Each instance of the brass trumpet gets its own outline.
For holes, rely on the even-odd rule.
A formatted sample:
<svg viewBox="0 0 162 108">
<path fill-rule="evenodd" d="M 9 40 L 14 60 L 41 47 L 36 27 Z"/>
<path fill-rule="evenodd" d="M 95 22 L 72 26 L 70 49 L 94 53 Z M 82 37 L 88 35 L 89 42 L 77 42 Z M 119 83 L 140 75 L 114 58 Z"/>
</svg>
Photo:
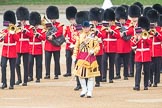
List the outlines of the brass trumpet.
<svg viewBox="0 0 162 108">
<path fill-rule="evenodd" d="M 8 28 L 8 30 L 10 34 L 14 34 L 20 32 L 21 30 L 21 29 L 17 27 L 13 24 L 10 24 Z"/>
<path fill-rule="evenodd" d="M 146 39 L 149 38 L 149 33 L 147 31 L 143 31 L 145 32 L 142 32 L 142 39 Z"/>
<path fill-rule="evenodd" d="M 149 32 L 150 33 L 153 35 L 155 35 L 157 31 L 155 30 L 157 29 L 150 29 Z"/>
</svg>

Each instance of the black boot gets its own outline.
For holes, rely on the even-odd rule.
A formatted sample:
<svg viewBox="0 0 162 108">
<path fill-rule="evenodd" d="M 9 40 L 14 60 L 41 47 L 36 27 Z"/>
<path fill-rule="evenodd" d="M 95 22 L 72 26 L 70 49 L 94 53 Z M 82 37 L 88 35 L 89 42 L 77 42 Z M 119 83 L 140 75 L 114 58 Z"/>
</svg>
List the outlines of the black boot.
<svg viewBox="0 0 162 108">
<path fill-rule="evenodd" d="M 12 85 L 10 85 L 9 89 L 14 89 L 14 86 Z"/>
<path fill-rule="evenodd" d="M 80 88 L 82 87 L 77 85 L 74 89 L 76 91 L 78 91 L 80 89 L 82 89 Z"/>
<path fill-rule="evenodd" d="M 22 83 L 21 76 L 20 66 L 16 66 L 16 69 L 18 80 L 15 84 L 16 85 L 20 85 L 18 84 Z"/>
<path fill-rule="evenodd" d="M 18 85 L 22 83 L 22 82 L 23 81 L 19 80 L 14 84 L 17 85 Z"/>
<path fill-rule="evenodd" d="M 1 89 L 7 88 L 7 84 L 3 84 L 1 87 Z"/>
</svg>

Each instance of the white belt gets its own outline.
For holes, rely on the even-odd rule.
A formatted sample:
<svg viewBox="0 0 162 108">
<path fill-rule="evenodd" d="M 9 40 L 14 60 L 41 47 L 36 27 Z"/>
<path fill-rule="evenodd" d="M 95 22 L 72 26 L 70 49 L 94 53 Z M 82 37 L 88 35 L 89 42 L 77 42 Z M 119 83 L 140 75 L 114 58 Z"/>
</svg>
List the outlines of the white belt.
<svg viewBox="0 0 162 108">
<path fill-rule="evenodd" d="M 43 43 L 41 42 L 29 42 L 30 45 L 41 45 Z"/>
<path fill-rule="evenodd" d="M 19 41 L 29 41 L 29 39 L 21 38 L 20 37 Z"/>
<path fill-rule="evenodd" d="M 4 46 L 15 46 L 17 44 L 15 43 L 3 43 Z"/>
<path fill-rule="evenodd" d="M 153 45 L 160 45 L 162 43 L 160 42 L 153 42 Z"/>
<path fill-rule="evenodd" d="M 102 39 L 105 41 L 117 41 L 117 39 L 105 38 L 107 39 Z"/>
<path fill-rule="evenodd" d="M 150 49 L 151 48 L 146 48 L 140 49 L 142 48 L 137 48 L 136 51 L 149 51 Z"/>
<path fill-rule="evenodd" d="M 136 46 L 132 46 L 132 49 L 136 49 L 138 47 Z"/>
</svg>

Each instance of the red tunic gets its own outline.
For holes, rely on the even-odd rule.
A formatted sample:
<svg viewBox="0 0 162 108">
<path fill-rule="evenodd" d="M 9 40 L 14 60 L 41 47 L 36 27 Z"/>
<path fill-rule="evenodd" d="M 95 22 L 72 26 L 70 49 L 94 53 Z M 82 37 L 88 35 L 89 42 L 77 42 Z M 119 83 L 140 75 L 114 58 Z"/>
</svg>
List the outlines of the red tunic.
<svg viewBox="0 0 162 108">
<path fill-rule="evenodd" d="M 160 33 L 161 31 L 160 32 L 161 28 L 159 27 L 157 27 L 155 28 L 158 33 L 158 35 L 156 36 L 151 35 L 152 44 L 151 47 L 151 53 L 152 57 L 160 57 L 162 53 L 160 52 L 162 52 L 161 45 L 162 38 L 162 34 Z"/>
<path fill-rule="evenodd" d="M 116 53 L 117 47 L 117 41 L 116 37 L 118 37 L 115 35 L 120 35 L 119 30 L 116 30 L 116 26 L 112 25 L 114 26 L 111 26 L 111 29 L 115 32 L 112 34 L 109 33 L 105 30 L 102 31 L 103 38 L 104 48 L 103 47 L 104 51 L 104 52 L 109 53 Z"/>
<path fill-rule="evenodd" d="M 45 42 L 45 48 L 43 48 L 47 51 L 60 51 L 61 50 L 61 46 L 56 46 L 54 45 L 46 39 Z M 53 25 L 57 28 L 57 32 L 53 34 L 56 36 L 57 37 L 58 37 L 62 35 L 63 35 L 63 24 L 62 26 L 59 22 L 55 22 Z"/>
<path fill-rule="evenodd" d="M 101 31 L 102 26 L 101 25 L 97 25 L 96 28 L 97 30 L 98 28 L 98 35 L 97 35 L 99 39 L 100 37 L 101 41 L 103 37 Z M 101 42 L 99 43 L 100 49 L 97 55 L 102 55 L 103 53 L 103 43 Z"/>
<path fill-rule="evenodd" d="M 70 43 L 66 43 L 66 50 L 70 50 L 70 46 L 71 44 L 75 44 L 76 40 L 74 36 L 76 35 L 73 33 L 76 33 L 75 26 L 73 25 L 69 26 L 66 27 L 64 36 L 68 39 Z"/>
<path fill-rule="evenodd" d="M 37 28 L 36 31 L 38 32 L 39 36 L 37 37 L 34 36 L 36 35 L 32 35 L 30 38 L 29 36 L 29 54 L 36 55 L 41 55 L 43 51 L 42 48 L 42 41 L 45 40 L 45 31 L 40 28 Z"/>
<path fill-rule="evenodd" d="M 19 36 L 16 34 L 10 34 L 7 29 L 5 29 L 1 31 L 7 34 L 5 35 L 4 39 L 1 39 L 0 41 L 2 42 L 3 40 L 4 44 L 3 42 L 2 52 L 2 56 L 9 58 L 16 58 L 17 57 L 16 48 L 16 43 L 19 39 Z"/>
<path fill-rule="evenodd" d="M 19 53 L 29 53 L 29 37 L 33 36 L 33 31 L 30 27 L 29 25 L 25 25 L 24 28 L 28 30 L 24 33 L 23 32 L 19 32 L 18 34 L 20 38 L 19 39 L 19 40 L 16 45 L 16 52 Z"/>
<path fill-rule="evenodd" d="M 137 47 L 135 55 L 135 61 L 138 62 L 147 62 L 151 61 L 151 52 L 150 48 L 152 41 L 149 39 L 141 39 L 137 42 L 132 42 L 130 43 L 134 46 L 138 46 Z"/>
</svg>

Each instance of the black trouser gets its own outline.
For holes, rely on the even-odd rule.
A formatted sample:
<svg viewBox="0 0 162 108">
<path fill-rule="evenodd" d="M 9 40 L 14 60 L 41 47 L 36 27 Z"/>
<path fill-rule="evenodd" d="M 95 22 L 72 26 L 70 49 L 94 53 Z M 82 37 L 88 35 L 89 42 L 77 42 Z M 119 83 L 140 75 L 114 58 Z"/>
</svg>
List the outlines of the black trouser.
<svg viewBox="0 0 162 108">
<path fill-rule="evenodd" d="M 46 72 L 46 76 L 49 75 L 50 77 L 50 71 L 51 59 L 53 53 L 53 55 L 55 64 L 54 69 L 55 67 L 54 71 L 54 75 L 57 76 L 61 74 L 60 69 L 60 51 L 45 51 L 45 62 Z"/>
<path fill-rule="evenodd" d="M 120 76 L 121 60 L 122 59 L 123 59 L 124 71 L 124 77 L 128 77 L 128 69 L 129 55 L 131 54 L 127 53 L 118 54 L 120 53 L 116 54 L 117 58 L 116 56 L 116 63 L 117 61 L 116 66 L 116 75 L 118 75 Z"/>
<path fill-rule="evenodd" d="M 16 58 L 9 58 L 2 56 L 1 59 L 1 64 L 2 78 L 2 82 L 3 84 L 7 84 L 6 71 L 7 66 L 7 62 L 9 59 L 10 69 L 10 86 L 13 86 L 15 83 L 15 68 Z"/>
<path fill-rule="evenodd" d="M 135 60 L 134 62 L 135 57 L 135 53 L 133 49 L 132 51 L 131 49 L 129 62 L 130 70 L 130 74 L 134 75 L 134 68 Z"/>
<path fill-rule="evenodd" d="M 66 66 L 67 72 L 65 73 L 71 74 L 71 70 L 72 62 L 72 56 L 73 52 L 70 50 L 66 50 L 66 56 L 65 54 L 66 58 Z"/>
<path fill-rule="evenodd" d="M 97 83 L 101 82 L 102 78 L 102 55 L 97 55 L 96 58 L 97 62 L 99 66 L 100 76 L 95 77 L 95 79 L 96 83 Z"/>
<path fill-rule="evenodd" d="M 158 79 L 158 83 L 160 83 L 160 73 L 162 73 L 162 57 L 160 57 L 160 71 Z"/>
<path fill-rule="evenodd" d="M 33 55 L 29 54 L 29 77 L 33 78 L 33 71 L 34 61 L 34 57 L 36 61 L 36 77 L 37 79 L 41 79 L 42 77 L 42 55 Z"/>
<path fill-rule="evenodd" d="M 135 82 L 135 87 L 136 87 L 140 88 L 141 74 L 142 66 L 143 64 L 144 76 L 144 87 L 148 87 L 149 74 L 150 70 L 150 62 L 136 62 L 136 69 Z"/>
<path fill-rule="evenodd" d="M 115 56 L 117 54 L 113 53 L 104 53 L 102 63 L 103 69 L 102 67 L 103 72 L 102 70 L 103 74 L 102 72 L 103 76 L 103 78 L 106 78 L 107 80 L 107 71 L 108 63 L 109 65 L 109 80 L 112 80 L 114 77 L 114 70 Z M 108 56 L 109 58 L 109 63 L 106 62 L 108 61 L 108 60 Z"/>
<path fill-rule="evenodd" d="M 150 72 L 150 82 L 153 83 L 153 81 L 156 85 L 159 81 L 160 69 L 160 57 L 152 57 L 151 67 Z M 154 76 L 154 77 L 153 78 L 153 76 Z"/>
<path fill-rule="evenodd" d="M 77 87 L 80 86 L 81 88 L 80 80 L 79 82 L 79 77 L 77 75 L 76 78 Z M 77 59 L 75 62 L 76 65 L 77 61 Z"/>
<path fill-rule="evenodd" d="M 16 69 L 18 80 L 19 81 L 23 80 L 21 78 L 21 71 L 20 67 L 21 61 L 21 56 L 23 56 L 23 60 L 24 74 L 24 83 L 27 83 L 28 79 L 28 62 L 29 54 L 27 53 L 18 53 L 17 56 L 18 56 L 16 60 Z"/>
</svg>

